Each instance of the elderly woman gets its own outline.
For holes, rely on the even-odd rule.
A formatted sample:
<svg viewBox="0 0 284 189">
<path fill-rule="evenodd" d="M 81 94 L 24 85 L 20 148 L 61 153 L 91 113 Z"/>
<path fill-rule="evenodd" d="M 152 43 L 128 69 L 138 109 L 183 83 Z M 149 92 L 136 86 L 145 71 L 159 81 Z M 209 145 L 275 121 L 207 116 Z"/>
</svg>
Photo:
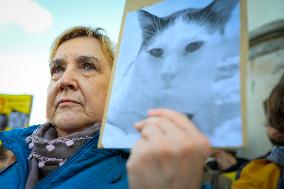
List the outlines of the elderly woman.
<svg viewBox="0 0 284 189">
<path fill-rule="evenodd" d="M 142 137 L 133 148 L 130 156 L 124 151 L 119 150 L 97 149 L 99 130 L 103 115 L 107 92 L 113 61 L 113 53 L 110 41 L 100 28 L 92 29 L 85 27 L 75 27 L 65 32 L 56 39 L 52 47 L 50 57 L 50 71 L 51 79 L 48 88 L 46 111 L 47 122 L 41 125 L 0 133 L 0 138 L 7 149 L 13 152 L 17 161 L 0 173 L 0 184 L 1 188 L 71 188 L 128 188 L 128 184 L 132 188 L 200 188 L 204 161 L 211 151 L 207 140 L 184 115 L 170 110 L 158 109 L 149 111 L 149 117 L 135 125 Z"/>
</svg>

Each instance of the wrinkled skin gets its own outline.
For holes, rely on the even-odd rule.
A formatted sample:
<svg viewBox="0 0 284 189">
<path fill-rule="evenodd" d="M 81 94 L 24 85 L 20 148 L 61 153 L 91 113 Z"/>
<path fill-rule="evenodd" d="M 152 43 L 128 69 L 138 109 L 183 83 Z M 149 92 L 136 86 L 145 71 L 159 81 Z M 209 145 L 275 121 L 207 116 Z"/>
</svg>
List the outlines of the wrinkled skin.
<svg viewBox="0 0 284 189">
<path fill-rule="evenodd" d="M 101 45 L 98 39 L 83 37 L 72 39 L 61 44 L 57 50 L 50 66 L 51 78 L 48 90 L 46 111 L 48 121 L 52 123 L 57 129 L 59 136 L 65 136 L 77 131 L 80 131 L 96 122 L 101 122 L 102 120 L 111 70 L 111 65 L 108 61 L 101 48 Z"/>
</svg>

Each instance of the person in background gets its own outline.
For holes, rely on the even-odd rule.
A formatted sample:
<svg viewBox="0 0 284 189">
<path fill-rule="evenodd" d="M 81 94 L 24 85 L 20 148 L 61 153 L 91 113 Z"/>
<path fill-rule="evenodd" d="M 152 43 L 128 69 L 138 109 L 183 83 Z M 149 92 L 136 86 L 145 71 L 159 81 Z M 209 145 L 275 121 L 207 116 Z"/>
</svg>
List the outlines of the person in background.
<svg viewBox="0 0 284 189">
<path fill-rule="evenodd" d="M 242 171 L 239 179 L 233 183 L 233 189 L 241 189 L 245 188 L 256 189 L 284 189 L 284 175 L 283 171 L 284 167 L 284 73 L 280 80 L 277 84 L 272 90 L 268 98 L 264 102 L 264 111 L 267 119 L 266 130 L 268 137 L 273 145 L 273 147 L 270 152 L 254 160 L 247 164 Z"/>
<path fill-rule="evenodd" d="M 55 188 L 59 189 L 74 188 L 124 189 L 128 187 L 134 189 L 189 189 L 210 188 L 210 186 L 202 185 L 204 162 L 211 152 L 208 140 L 185 115 L 168 109 L 157 109 L 149 110 L 147 118 L 135 124 L 135 128 L 141 133 L 141 137 L 134 146 L 130 154 L 123 150 L 107 149 L 97 149 L 98 137 L 102 120 L 110 77 L 113 63 L 113 52 L 111 43 L 109 39 L 100 28 L 92 29 L 88 27 L 75 27 L 66 31 L 57 38 L 52 46 L 50 56 L 50 81 L 47 94 L 46 112 L 47 122 L 42 124 L 22 129 L 15 129 L 11 131 L 0 133 L 0 139 L 6 148 L 15 154 L 16 160 L 11 166 L 0 173 L 0 186 L 8 189 Z"/>
<path fill-rule="evenodd" d="M 7 150 L 6 151 L 1 143 L 0 146 L 0 171 L 5 169 L 6 168 L 14 162 L 15 162 L 15 157 L 11 151 Z"/>
<path fill-rule="evenodd" d="M 232 150 L 214 149 L 216 150 L 213 150 L 213 160 L 211 160 L 207 162 L 207 166 L 211 169 L 218 172 L 223 175 L 230 179 L 233 182 L 239 177 L 240 171 L 249 161 L 249 160 L 245 158 L 237 157 L 236 153 L 238 153 L 236 151 Z"/>
</svg>

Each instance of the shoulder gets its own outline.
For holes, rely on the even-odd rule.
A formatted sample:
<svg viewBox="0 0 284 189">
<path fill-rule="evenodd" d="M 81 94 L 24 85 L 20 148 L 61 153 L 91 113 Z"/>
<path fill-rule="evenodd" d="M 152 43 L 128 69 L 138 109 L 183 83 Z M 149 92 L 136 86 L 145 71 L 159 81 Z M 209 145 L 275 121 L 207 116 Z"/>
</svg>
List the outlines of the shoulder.
<svg viewBox="0 0 284 189">
<path fill-rule="evenodd" d="M 25 139 L 27 137 L 33 133 L 33 131 L 40 125 L 35 125 L 25 128 L 19 128 L 8 131 L 0 132 L 0 140 L 4 143 L 5 147 L 6 145 L 19 144 L 26 144 Z"/>
<path fill-rule="evenodd" d="M 279 179 L 281 172 L 281 168 L 276 164 L 268 160 L 264 159 L 257 159 L 250 161 L 244 168 L 241 173 L 239 179 L 233 183 L 233 187 L 234 189 L 245 188 L 249 186 L 260 189 L 261 188 L 277 188 L 278 179 Z"/>
</svg>

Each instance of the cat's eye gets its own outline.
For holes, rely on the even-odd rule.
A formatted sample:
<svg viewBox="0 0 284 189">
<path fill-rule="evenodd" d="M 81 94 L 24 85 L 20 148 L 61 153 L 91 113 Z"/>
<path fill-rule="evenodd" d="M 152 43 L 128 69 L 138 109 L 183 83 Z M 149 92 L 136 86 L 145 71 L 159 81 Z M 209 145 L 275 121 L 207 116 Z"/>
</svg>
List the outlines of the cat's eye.
<svg viewBox="0 0 284 189">
<path fill-rule="evenodd" d="M 185 51 L 190 53 L 195 51 L 200 48 L 203 44 L 203 41 L 195 41 L 197 42 L 192 42 L 188 44 L 185 48 Z"/>
<path fill-rule="evenodd" d="M 163 54 L 163 49 L 159 48 L 155 48 L 148 51 L 152 56 L 153 56 L 158 58 L 162 56 Z"/>
</svg>

